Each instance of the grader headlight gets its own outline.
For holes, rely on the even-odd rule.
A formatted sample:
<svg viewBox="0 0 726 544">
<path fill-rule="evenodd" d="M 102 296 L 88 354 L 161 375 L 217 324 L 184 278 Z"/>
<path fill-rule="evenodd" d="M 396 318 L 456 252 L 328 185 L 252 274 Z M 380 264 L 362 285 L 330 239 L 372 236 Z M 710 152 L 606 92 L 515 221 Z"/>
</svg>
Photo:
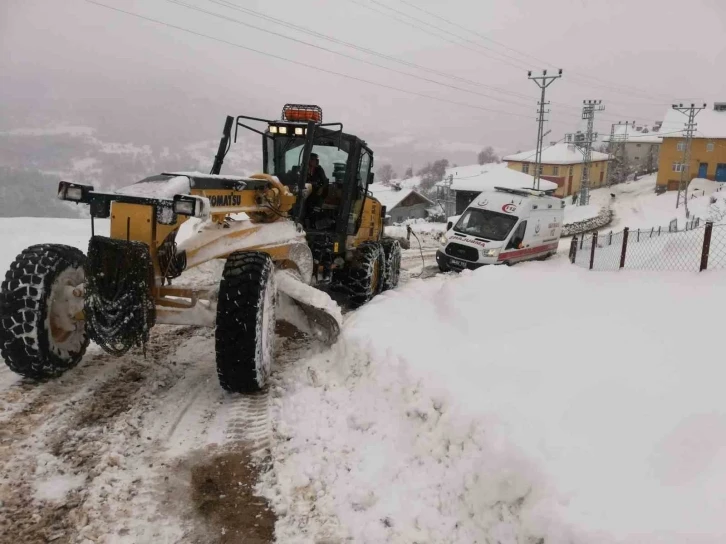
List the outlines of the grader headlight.
<svg viewBox="0 0 726 544">
<path fill-rule="evenodd" d="M 94 190 L 93 186 L 84 185 L 63 181 L 59 182 L 58 195 L 58 199 L 74 202 L 85 202 L 88 194 Z"/>
<path fill-rule="evenodd" d="M 173 202 L 173 210 L 175 214 L 186 216 L 201 218 L 209 218 L 211 208 L 209 199 L 202 197 L 190 195 L 175 195 Z"/>
</svg>

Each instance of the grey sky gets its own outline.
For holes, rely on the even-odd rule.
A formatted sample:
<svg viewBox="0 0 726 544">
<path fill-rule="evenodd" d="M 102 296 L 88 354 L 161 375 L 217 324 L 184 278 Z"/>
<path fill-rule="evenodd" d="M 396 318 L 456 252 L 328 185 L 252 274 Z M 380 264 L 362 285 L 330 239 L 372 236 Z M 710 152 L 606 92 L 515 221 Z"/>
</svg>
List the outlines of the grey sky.
<svg viewBox="0 0 726 544">
<path fill-rule="evenodd" d="M 459 161 L 478 148 L 491 144 L 504 152 L 533 148 L 536 131 L 535 113 L 538 90 L 527 78 L 526 69 L 563 67 L 565 76 L 550 87 L 552 141 L 579 127 L 579 106 L 585 98 L 601 98 L 607 107 L 597 124 L 600 131 L 609 131 L 609 122 L 620 120 L 656 121 L 673 99 L 726 100 L 726 4 L 719 0 L 694 0 L 686 4 L 669 0 L 548 0 L 441 1 L 425 0 L 308 0 L 226 1 L 416 64 L 505 91 L 499 91 L 383 60 L 204 0 L 179 0 L 197 7 L 358 58 L 473 91 L 463 92 L 355 61 L 162 0 L 101 0 L 110 5 L 241 45 L 336 72 L 493 111 L 485 111 L 411 95 L 303 67 L 99 7 L 82 0 L 3 0 L 0 10 L 0 67 L 4 79 L 0 91 L 0 129 L 63 123 L 92 125 L 110 138 L 144 144 L 176 143 L 215 138 L 226 112 L 276 117 L 285 102 L 307 102 L 322 105 L 327 120 L 341 120 L 350 131 L 361 133 L 378 152 L 378 163 L 388 158 L 399 164 L 447 156 Z M 420 7 L 480 33 L 494 43 L 434 18 L 412 6 Z M 385 6 L 447 30 L 446 42 L 432 29 L 396 13 Z"/>
</svg>

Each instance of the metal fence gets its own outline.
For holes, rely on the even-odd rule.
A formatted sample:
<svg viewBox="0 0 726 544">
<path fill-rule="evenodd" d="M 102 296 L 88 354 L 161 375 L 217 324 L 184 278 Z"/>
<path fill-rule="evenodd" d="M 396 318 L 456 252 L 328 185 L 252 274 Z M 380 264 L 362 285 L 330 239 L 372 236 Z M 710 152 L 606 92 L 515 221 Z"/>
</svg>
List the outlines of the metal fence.
<svg viewBox="0 0 726 544">
<path fill-rule="evenodd" d="M 649 270 L 701 271 L 708 269 L 726 269 L 726 225 L 714 225 L 711 221 L 702 226 L 693 220 L 687 224 L 685 230 L 677 231 L 668 228 L 638 229 L 632 231 L 627 228 L 617 233 L 591 233 L 578 237 L 573 237 L 570 248 L 570 259 L 573 264 L 592 270 L 616 270 L 620 269 Z"/>
</svg>

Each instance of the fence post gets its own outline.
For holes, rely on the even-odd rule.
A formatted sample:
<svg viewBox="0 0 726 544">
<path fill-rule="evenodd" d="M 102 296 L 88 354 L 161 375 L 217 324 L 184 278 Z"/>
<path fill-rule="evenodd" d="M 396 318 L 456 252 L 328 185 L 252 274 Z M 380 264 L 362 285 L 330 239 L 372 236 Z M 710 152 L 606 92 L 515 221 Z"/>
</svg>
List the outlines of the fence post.
<svg viewBox="0 0 726 544">
<path fill-rule="evenodd" d="M 620 262 L 619 268 L 621 269 L 624 268 L 626 256 L 628 240 L 629 232 L 629 228 L 625 227 L 623 231 L 623 239 L 621 251 Z"/>
<path fill-rule="evenodd" d="M 658 236 L 660 236 L 661 232 L 661 228 L 659 225 Z"/>
<path fill-rule="evenodd" d="M 595 231 L 592 236 L 592 243 L 589 269 L 592 270 L 594 265 L 595 247 L 596 249 L 598 235 L 597 231 Z"/>
<path fill-rule="evenodd" d="M 609 238 L 608 245 L 611 245 L 612 243 L 612 236 L 613 234 L 612 229 L 609 234 Z"/>
<path fill-rule="evenodd" d="M 569 256 L 570 258 L 570 262 L 574 265 L 576 260 L 577 246 L 578 242 L 577 235 L 574 235 L 571 241 Z"/>
<path fill-rule="evenodd" d="M 700 271 L 706 270 L 708 265 L 708 259 L 709 255 L 711 238 L 713 224 L 711 221 L 707 221 L 705 227 L 700 267 Z"/>
<path fill-rule="evenodd" d="M 583 233 L 580 239 L 580 249 L 584 248 L 583 247 L 583 244 L 585 236 L 585 234 Z"/>
<path fill-rule="evenodd" d="M 639 227 L 637 230 L 637 237 L 636 242 L 639 242 L 640 232 Z"/>
</svg>

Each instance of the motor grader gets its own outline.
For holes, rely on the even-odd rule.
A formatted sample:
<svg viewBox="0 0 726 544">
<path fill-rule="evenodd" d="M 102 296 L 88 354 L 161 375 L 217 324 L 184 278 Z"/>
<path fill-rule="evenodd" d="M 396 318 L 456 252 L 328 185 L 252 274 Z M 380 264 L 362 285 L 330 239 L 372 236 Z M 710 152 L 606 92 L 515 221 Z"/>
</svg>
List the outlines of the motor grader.
<svg viewBox="0 0 726 544">
<path fill-rule="evenodd" d="M 0 289 L 0 354 L 12 371 L 37 381 L 59 376 L 79 362 L 91 340 L 113 355 L 122 355 L 134 346 L 145 346 L 152 326 L 163 324 L 214 326 L 217 374 L 222 388 L 234 392 L 253 392 L 265 387 L 272 363 L 276 305 L 291 299 L 313 334 L 331 343 L 339 336 L 340 310 L 325 291 L 343 291 L 353 307 L 363 304 L 383 290 L 393 288 L 398 282 L 401 252 L 398 241 L 383 237 L 385 208 L 366 191 L 372 180 L 373 153 L 362 139 L 344 132 L 341 123 L 323 123 L 322 110 L 316 106 L 287 104 L 279 121 L 244 116 L 228 117 L 210 173 L 171 172 L 153 176 L 113 193 L 97 191 L 91 186 L 62 181 L 57 192 L 60 199 L 90 205 L 91 233 L 87 254 L 67 245 L 45 244 L 28 247 L 13 261 Z M 246 177 L 221 174 L 225 156 L 241 130 L 250 130 L 262 138 L 263 172 Z M 221 280 L 217 285 L 207 286 L 176 284 L 184 272 L 214 259 L 225 259 Z M 316 156 L 323 171 L 334 178 L 312 202 L 311 156 Z M 110 219 L 109 237 L 95 234 L 96 219 Z M 192 233 L 177 241 L 180 228 L 186 222 Z"/>
</svg>

